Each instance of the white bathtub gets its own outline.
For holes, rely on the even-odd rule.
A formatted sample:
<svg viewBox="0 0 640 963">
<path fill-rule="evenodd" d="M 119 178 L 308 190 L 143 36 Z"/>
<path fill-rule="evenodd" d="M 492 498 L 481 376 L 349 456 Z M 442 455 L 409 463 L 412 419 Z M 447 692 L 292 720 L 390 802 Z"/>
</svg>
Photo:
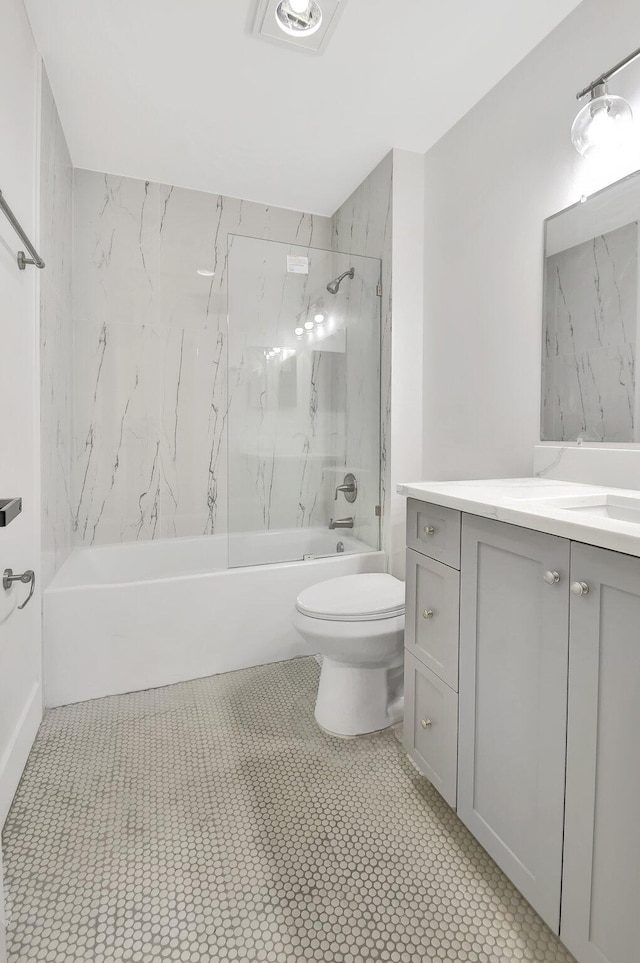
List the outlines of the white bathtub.
<svg viewBox="0 0 640 963">
<path fill-rule="evenodd" d="M 169 539 L 74 550 L 44 594 L 44 621 L 45 703 L 51 707 L 107 695 L 149 688 L 308 654 L 305 644 L 291 626 L 291 615 L 297 594 L 313 583 L 342 575 L 386 571 L 386 556 L 342 533 L 323 530 L 300 530 L 232 537 L 231 561 L 252 560 L 254 565 L 227 569 L 228 541 L 226 536 Z M 301 560 L 266 564 L 269 559 L 293 558 Z M 334 556 L 338 542 L 343 542 L 344 552 Z"/>
</svg>

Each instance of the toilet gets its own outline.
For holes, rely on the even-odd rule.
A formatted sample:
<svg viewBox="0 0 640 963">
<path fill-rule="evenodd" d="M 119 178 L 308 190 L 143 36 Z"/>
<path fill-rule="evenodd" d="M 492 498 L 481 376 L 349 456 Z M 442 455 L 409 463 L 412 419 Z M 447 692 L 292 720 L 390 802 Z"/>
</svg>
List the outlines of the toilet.
<svg viewBox="0 0 640 963">
<path fill-rule="evenodd" d="M 315 713 L 317 724 L 330 735 L 349 737 L 381 730 L 402 720 L 403 693 L 404 583 L 389 574 L 372 573 L 345 576 L 318 583 L 302 591 L 296 601 L 293 624 L 314 652 L 323 656 Z"/>
</svg>

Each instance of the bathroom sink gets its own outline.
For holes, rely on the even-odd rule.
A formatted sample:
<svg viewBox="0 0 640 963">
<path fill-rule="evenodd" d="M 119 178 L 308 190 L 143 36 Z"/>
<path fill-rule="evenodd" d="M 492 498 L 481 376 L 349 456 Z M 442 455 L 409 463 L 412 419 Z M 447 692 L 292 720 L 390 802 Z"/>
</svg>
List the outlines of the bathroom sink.
<svg viewBox="0 0 640 963">
<path fill-rule="evenodd" d="M 640 497 L 627 496 L 605 492 L 582 496 L 566 496 L 537 500 L 536 504 L 538 508 L 556 509 L 595 518 L 605 518 L 640 525 Z"/>
</svg>

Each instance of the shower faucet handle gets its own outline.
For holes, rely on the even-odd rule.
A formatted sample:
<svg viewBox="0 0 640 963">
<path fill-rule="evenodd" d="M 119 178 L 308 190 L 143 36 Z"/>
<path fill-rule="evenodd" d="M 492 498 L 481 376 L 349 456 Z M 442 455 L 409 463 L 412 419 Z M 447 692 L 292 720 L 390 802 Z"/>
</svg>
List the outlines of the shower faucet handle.
<svg viewBox="0 0 640 963">
<path fill-rule="evenodd" d="M 358 491 L 356 479 L 353 473 L 347 473 L 344 478 L 344 482 L 336 487 L 334 500 L 337 500 L 340 492 L 344 493 L 347 502 L 352 503 L 356 500 Z"/>
</svg>

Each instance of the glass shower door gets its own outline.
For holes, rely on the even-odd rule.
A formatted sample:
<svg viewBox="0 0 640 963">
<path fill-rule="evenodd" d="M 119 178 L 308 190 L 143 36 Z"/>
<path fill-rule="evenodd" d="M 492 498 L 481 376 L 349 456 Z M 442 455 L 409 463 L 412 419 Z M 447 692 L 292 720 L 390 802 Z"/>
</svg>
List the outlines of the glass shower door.
<svg viewBox="0 0 640 963">
<path fill-rule="evenodd" d="M 229 234 L 228 369 L 228 518 L 230 567 L 286 561 L 379 549 L 380 449 L 380 260 Z M 347 475 L 354 475 L 353 490 L 338 490 Z"/>
</svg>

